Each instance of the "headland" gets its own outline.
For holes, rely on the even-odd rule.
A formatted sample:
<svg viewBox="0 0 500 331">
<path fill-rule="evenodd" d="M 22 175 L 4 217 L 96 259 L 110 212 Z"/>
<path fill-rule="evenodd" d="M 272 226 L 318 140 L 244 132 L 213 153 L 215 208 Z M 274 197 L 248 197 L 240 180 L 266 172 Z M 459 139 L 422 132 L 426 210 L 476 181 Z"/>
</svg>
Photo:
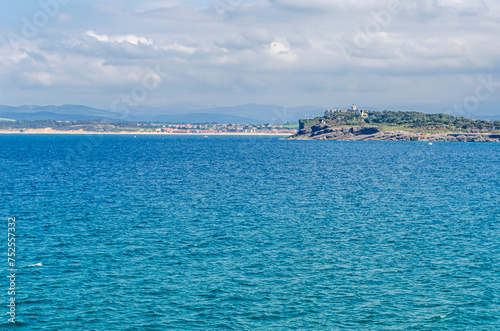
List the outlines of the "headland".
<svg viewBox="0 0 500 331">
<path fill-rule="evenodd" d="M 376 141 L 431 141 L 472 142 L 500 142 L 500 121 L 475 120 L 444 114 L 430 114 L 417 112 L 389 111 L 381 112 L 358 110 L 355 105 L 349 109 L 332 109 L 325 111 L 324 116 L 311 119 L 299 120 L 299 132 L 285 139 L 306 140 L 369 140 Z"/>
</svg>

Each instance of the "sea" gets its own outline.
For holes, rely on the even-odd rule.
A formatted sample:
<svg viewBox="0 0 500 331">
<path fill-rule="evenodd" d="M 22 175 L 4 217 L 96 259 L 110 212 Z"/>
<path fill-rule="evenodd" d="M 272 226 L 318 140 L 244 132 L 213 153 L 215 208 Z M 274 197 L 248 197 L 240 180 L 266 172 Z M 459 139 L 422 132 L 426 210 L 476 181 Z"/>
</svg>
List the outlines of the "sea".
<svg viewBox="0 0 500 331">
<path fill-rule="evenodd" d="M 317 141 L 284 140 L 276 136 L 98 135 L 4 134 L 0 136 L 0 232 L 2 268 L 0 330 L 500 330 L 500 143 Z"/>
</svg>

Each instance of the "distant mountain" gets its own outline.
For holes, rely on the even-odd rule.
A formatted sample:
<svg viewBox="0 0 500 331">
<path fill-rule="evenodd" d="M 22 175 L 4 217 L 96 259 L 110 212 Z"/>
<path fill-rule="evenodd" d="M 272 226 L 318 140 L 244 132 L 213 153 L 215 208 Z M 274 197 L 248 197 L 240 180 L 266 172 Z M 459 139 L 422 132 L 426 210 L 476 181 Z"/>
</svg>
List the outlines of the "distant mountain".
<svg viewBox="0 0 500 331">
<path fill-rule="evenodd" d="M 273 124 L 298 121 L 298 119 L 306 117 L 311 117 L 314 115 L 322 115 L 325 109 L 314 106 L 292 107 L 287 107 L 274 105 L 244 104 L 246 105 L 241 105 L 229 107 L 221 107 L 202 109 L 197 110 L 197 113 L 208 113 L 215 114 L 236 115 L 257 120 L 262 123 L 263 122 L 273 123 Z"/>
<path fill-rule="evenodd" d="M 126 119 L 131 120 L 152 120 L 167 121 L 171 119 L 173 121 L 206 122 L 231 123 L 250 124 L 259 123 L 282 124 L 288 122 L 296 122 L 300 119 L 306 117 L 312 117 L 315 115 L 322 115 L 325 109 L 315 106 L 287 107 L 273 105 L 249 104 L 227 107 L 213 107 L 190 103 L 177 103 L 160 108 L 150 107 L 139 107 L 130 112 Z"/>
<path fill-rule="evenodd" d="M 197 123 L 216 122 L 222 124 L 254 124 L 259 123 L 282 124 L 287 122 L 294 123 L 303 118 L 312 118 L 323 115 L 325 108 L 314 106 L 288 107 L 275 105 L 247 104 L 228 107 L 219 107 L 194 103 L 177 103 L 161 107 L 139 106 L 133 109 L 120 108 L 112 111 L 93 108 L 81 105 L 43 106 L 32 105 L 16 106 L 10 106 L 0 105 L 0 118 L 34 120 L 50 119 L 55 120 L 78 120 L 99 119 L 111 121 L 117 120 L 140 121 L 153 121 L 177 123 Z M 424 113 L 450 113 L 450 109 L 440 108 L 433 108 L 428 105 L 417 105 L 413 109 L 401 107 L 392 107 L 387 109 L 406 110 L 414 110 L 419 111 L 420 107 Z M 482 115 L 469 114 L 461 116 L 469 118 L 479 119 L 500 120 L 500 115 Z M 359 107 L 371 110 L 381 110 L 376 108 L 366 107 Z M 485 113 L 494 113 L 492 110 Z"/>
<path fill-rule="evenodd" d="M 104 118 L 96 116 L 88 116 L 76 114 L 61 114 L 50 112 L 23 113 L 21 112 L 18 113 L 14 112 L 4 112 L 0 113 L 0 117 L 9 119 L 20 120 L 56 120 L 71 121 L 82 120 L 99 119 L 114 120 L 109 118 Z"/>
<path fill-rule="evenodd" d="M 17 107 L 11 106 L 0 105 L 0 118 L 6 118 L 20 120 L 20 119 L 29 120 L 43 120 L 47 119 L 58 120 L 69 120 L 67 121 L 94 119 L 114 120 L 120 117 L 117 113 L 112 112 L 79 105 L 68 105 L 56 106 L 52 105 L 46 106 L 26 105 Z"/>
<path fill-rule="evenodd" d="M 284 107 L 273 105 L 267 105 L 249 104 L 230 107 L 210 107 L 188 103 L 178 103 L 161 108 L 144 106 L 133 109 L 119 109 L 113 112 L 79 105 L 45 106 L 26 105 L 17 107 L 0 105 L 0 118 L 34 120 L 50 119 L 55 120 L 84 120 L 91 119 L 170 122 L 177 123 L 181 122 L 196 123 L 215 122 L 223 124 L 233 123 L 242 124 L 254 124 L 261 123 L 282 124 L 288 122 L 295 123 L 301 118 L 323 114 L 323 108 L 313 106 L 295 107 Z"/>
<path fill-rule="evenodd" d="M 190 114 L 178 114 L 168 115 L 170 114 L 152 116 L 148 116 L 148 121 L 152 121 L 176 123 L 210 123 L 215 122 L 221 124 L 226 124 L 230 123 L 235 124 L 258 124 L 263 122 L 258 120 L 238 116 L 223 114 L 199 113 L 192 113 Z"/>
</svg>

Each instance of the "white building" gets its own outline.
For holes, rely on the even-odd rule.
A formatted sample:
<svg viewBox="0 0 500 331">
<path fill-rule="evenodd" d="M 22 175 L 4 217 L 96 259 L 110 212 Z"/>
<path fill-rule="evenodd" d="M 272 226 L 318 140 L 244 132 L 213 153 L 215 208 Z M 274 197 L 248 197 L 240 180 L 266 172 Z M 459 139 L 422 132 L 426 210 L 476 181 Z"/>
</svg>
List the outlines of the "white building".
<svg viewBox="0 0 500 331">
<path fill-rule="evenodd" d="M 353 112 L 361 114 L 362 117 L 364 118 L 368 117 L 367 111 L 363 109 L 359 109 L 358 111 L 356 104 L 353 104 L 350 109 L 330 109 L 326 110 L 324 114 L 326 115 L 336 113 L 342 113 Z"/>
</svg>

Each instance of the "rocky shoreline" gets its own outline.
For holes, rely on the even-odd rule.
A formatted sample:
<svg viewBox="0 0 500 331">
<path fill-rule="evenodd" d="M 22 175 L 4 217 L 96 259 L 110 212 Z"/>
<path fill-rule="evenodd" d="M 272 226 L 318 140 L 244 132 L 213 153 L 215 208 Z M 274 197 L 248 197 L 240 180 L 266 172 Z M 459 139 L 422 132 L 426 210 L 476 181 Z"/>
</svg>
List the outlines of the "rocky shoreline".
<svg viewBox="0 0 500 331">
<path fill-rule="evenodd" d="M 500 142 L 500 134 L 464 133 L 422 134 L 411 133 L 404 131 L 381 131 L 375 127 L 348 127 L 338 128 L 316 125 L 306 129 L 302 128 L 296 134 L 286 138 L 294 140 L 333 140 L 362 141 L 424 141 L 435 142 L 439 141 L 448 142 Z"/>
</svg>

